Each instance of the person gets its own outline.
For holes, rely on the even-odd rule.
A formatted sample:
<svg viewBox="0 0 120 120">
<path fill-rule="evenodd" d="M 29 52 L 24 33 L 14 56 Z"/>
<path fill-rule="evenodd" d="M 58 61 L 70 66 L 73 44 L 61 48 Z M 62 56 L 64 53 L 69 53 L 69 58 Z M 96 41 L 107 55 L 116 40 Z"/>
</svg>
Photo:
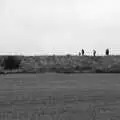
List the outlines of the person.
<svg viewBox="0 0 120 120">
<path fill-rule="evenodd" d="M 96 56 L 96 50 L 93 50 L 93 56 Z"/>
<path fill-rule="evenodd" d="M 81 53 L 82 51 L 82 57 L 84 54 L 84 50 L 82 48 Z"/>
<path fill-rule="evenodd" d="M 106 54 L 108 57 L 109 53 L 109 49 L 106 49 Z"/>
<path fill-rule="evenodd" d="M 81 56 L 81 53 L 79 51 L 79 56 Z"/>
</svg>

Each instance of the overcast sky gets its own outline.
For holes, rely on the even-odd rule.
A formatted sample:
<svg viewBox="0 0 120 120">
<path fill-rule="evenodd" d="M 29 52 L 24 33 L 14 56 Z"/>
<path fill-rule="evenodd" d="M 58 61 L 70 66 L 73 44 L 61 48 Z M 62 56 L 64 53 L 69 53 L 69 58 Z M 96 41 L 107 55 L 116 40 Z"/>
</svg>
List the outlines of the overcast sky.
<svg viewBox="0 0 120 120">
<path fill-rule="evenodd" d="M 68 54 L 66 53 L 76 54 L 83 48 L 88 52 L 94 50 L 92 49 L 97 49 L 98 54 L 104 54 L 104 50 L 109 47 L 113 54 L 120 54 L 120 4 L 119 0 L 0 0 L 0 54 L 6 54 L 10 53 L 23 54 Z"/>
</svg>

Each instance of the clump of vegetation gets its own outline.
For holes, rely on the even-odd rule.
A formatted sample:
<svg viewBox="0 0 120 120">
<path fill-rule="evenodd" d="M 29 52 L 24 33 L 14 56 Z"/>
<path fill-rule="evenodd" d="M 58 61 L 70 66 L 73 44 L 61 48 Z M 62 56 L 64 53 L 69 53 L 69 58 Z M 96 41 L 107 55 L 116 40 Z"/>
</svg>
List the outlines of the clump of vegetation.
<svg viewBox="0 0 120 120">
<path fill-rule="evenodd" d="M 16 56 L 5 56 L 4 58 L 3 65 L 5 70 L 10 70 L 19 69 L 19 66 L 21 61 L 20 57 Z"/>
<path fill-rule="evenodd" d="M 120 73 L 120 56 L 74 56 L 70 55 L 62 56 L 57 56 L 53 55 L 55 56 L 0 56 L 0 73 L 4 73 L 2 72 L 7 71 L 14 73 L 20 72 L 25 73 L 38 73 L 49 72 L 66 73 L 82 73 L 86 72 L 93 73 Z"/>
<path fill-rule="evenodd" d="M 32 58 L 29 59 L 28 57 L 27 59 L 23 59 L 20 64 L 20 68 L 23 73 L 32 73 L 39 72 L 39 71 L 38 68 L 39 70 L 38 62 L 34 61 L 36 60 Z"/>
</svg>

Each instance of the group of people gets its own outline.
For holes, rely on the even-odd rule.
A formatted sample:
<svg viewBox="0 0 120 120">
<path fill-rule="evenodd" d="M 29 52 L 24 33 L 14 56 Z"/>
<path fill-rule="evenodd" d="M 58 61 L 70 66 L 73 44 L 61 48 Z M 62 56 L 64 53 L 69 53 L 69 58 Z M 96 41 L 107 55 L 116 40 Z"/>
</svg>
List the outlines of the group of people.
<svg viewBox="0 0 120 120">
<path fill-rule="evenodd" d="M 80 55 L 84 56 L 85 54 L 85 52 L 83 48 L 80 53 L 79 51 L 79 56 L 82 56 Z M 105 55 L 107 55 L 108 57 L 109 53 L 109 49 L 106 49 L 105 51 Z M 97 50 L 93 49 L 93 56 L 96 56 L 96 51 Z"/>
</svg>

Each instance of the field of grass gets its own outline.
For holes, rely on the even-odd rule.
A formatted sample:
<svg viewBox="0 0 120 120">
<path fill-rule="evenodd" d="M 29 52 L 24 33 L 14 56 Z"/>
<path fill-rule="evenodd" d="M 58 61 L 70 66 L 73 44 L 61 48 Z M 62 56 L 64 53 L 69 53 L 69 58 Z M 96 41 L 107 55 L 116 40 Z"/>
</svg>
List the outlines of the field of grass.
<svg viewBox="0 0 120 120">
<path fill-rule="evenodd" d="M 48 73 L 43 74 L 9 74 L 0 76 L 0 120 L 120 120 L 120 74 L 64 74 Z"/>
</svg>

